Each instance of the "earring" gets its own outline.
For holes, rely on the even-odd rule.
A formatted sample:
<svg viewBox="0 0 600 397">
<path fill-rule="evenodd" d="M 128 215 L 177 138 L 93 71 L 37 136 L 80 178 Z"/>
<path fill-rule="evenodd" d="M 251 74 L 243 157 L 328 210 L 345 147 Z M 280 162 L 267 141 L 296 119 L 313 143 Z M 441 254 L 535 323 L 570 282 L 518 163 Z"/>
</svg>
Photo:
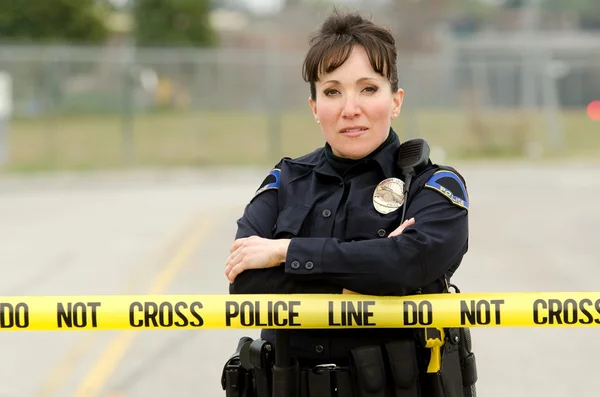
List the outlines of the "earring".
<svg viewBox="0 0 600 397">
<path fill-rule="evenodd" d="M 317 119 L 316 122 L 319 123 L 320 123 L 320 120 Z"/>
</svg>

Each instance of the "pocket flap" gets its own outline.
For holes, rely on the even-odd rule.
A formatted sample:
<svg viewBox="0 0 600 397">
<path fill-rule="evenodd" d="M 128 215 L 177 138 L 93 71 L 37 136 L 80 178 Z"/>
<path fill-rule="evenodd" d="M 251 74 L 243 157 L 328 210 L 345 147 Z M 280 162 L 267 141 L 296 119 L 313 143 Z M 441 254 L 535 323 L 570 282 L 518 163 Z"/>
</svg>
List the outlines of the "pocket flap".
<svg viewBox="0 0 600 397">
<path fill-rule="evenodd" d="M 311 207 L 300 205 L 295 205 L 286 207 L 279 213 L 279 214 L 274 227 L 274 237 L 276 237 L 282 233 L 288 233 L 297 237 L 305 220 Z"/>
</svg>

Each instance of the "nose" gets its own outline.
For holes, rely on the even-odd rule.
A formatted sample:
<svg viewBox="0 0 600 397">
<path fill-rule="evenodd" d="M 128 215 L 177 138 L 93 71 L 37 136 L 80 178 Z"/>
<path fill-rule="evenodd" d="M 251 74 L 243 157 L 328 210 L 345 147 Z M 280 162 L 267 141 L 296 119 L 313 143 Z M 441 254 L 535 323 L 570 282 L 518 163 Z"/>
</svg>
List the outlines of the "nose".
<svg viewBox="0 0 600 397">
<path fill-rule="evenodd" d="M 361 114 L 360 113 L 360 107 L 358 102 L 355 97 L 348 96 L 350 97 L 346 97 L 342 111 L 342 117 L 345 118 L 354 118 Z"/>
</svg>

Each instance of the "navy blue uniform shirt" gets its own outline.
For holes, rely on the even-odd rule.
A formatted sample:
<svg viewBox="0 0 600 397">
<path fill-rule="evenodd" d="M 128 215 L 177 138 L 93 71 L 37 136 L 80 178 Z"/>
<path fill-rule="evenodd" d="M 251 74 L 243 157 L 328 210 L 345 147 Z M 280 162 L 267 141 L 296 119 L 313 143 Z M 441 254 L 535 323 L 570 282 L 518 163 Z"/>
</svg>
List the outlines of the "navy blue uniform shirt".
<svg viewBox="0 0 600 397">
<path fill-rule="evenodd" d="M 433 293 L 442 292 L 445 282 L 458 267 L 468 247 L 468 195 L 463 178 L 452 168 L 430 164 L 413 179 L 407 200 L 406 219 L 415 218 L 415 223 L 398 236 L 388 237 L 401 223 L 402 208 L 386 215 L 377 212 L 373 204 L 373 194 L 378 183 L 387 178 L 403 178 L 395 168 L 395 155 L 400 143 L 396 133 L 390 128 L 390 136 L 374 154 L 356 162 L 341 176 L 335 162 L 329 161 L 325 147 L 297 159 L 284 158 L 276 166 L 262 184 L 238 221 L 236 239 L 255 235 L 270 239 L 291 238 L 285 263 L 274 268 L 243 271 L 230 286 L 231 294 L 265 294 L 312 293 L 339 294 L 345 288 L 361 294 L 402 296 L 420 291 Z M 291 330 L 291 351 L 301 362 L 346 363 L 349 349 L 362 345 L 384 343 L 393 339 L 411 336 L 408 329 L 378 329 L 359 329 Z M 262 338 L 274 342 L 274 330 L 262 330 Z"/>
</svg>

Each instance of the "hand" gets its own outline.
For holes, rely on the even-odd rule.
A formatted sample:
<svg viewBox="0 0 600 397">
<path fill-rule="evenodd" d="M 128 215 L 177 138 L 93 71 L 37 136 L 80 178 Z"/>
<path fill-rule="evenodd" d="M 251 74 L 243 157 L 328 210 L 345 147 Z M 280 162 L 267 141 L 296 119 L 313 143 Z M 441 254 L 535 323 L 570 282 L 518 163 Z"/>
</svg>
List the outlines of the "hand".
<svg viewBox="0 0 600 397">
<path fill-rule="evenodd" d="M 389 237 L 393 237 L 402 234 L 403 230 L 412 225 L 416 222 L 415 221 L 414 217 L 404 221 L 401 225 L 388 235 L 388 239 Z"/>
<path fill-rule="evenodd" d="M 230 255 L 226 261 L 225 275 L 232 284 L 237 276 L 245 270 L 254 269 L 267 268 L 279 266 L 283 262 L 285 262 L 287 251 L 290 241 L 289 239 L 278 239 L 274 240 L 263 238 L 256 236 L 235 240 L 230 249 Z"/>
<path fill-rule="evenodd" d="M 388 235 L 388 238 L 396 236 L 402 234 L 403 230 L 409 226 L 414 225 L 415 221 L 414 217 L 404 221 L 401 225 Z M 343 288 L 342 294 L 357 294 L 356 292 Z"/>
</svg>

